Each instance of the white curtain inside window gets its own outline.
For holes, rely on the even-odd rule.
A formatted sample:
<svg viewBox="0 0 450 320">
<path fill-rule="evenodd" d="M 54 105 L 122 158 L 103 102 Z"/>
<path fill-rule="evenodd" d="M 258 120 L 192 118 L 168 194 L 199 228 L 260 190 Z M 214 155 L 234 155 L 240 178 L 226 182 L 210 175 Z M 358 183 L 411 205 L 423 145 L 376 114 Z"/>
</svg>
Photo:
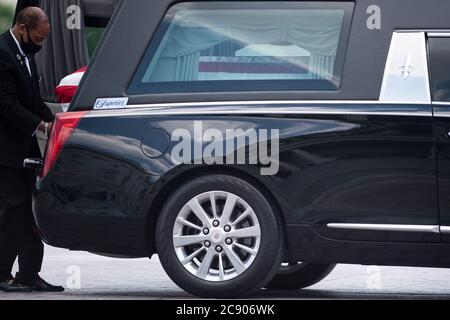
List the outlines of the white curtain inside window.
<svg viewBox="0 0 450 320">
<path fill-rule="evenodd" d="M 309 70 L 313 79 L 330 79 L 333 74 L 334 65 L 344 13 L 341 9 L 328 10 L 310 9 L 300 10 L 181 10 L 175 16 L 157 52 L 144 77 L 143 82 L 184 81 L 193 81 L 197 79 L 200 53 L 225 42 L 241 43 L 243 46 L 253 44 L 284 44 L 288 46 L 297 45 L 311 53 Z"/>
</svg>

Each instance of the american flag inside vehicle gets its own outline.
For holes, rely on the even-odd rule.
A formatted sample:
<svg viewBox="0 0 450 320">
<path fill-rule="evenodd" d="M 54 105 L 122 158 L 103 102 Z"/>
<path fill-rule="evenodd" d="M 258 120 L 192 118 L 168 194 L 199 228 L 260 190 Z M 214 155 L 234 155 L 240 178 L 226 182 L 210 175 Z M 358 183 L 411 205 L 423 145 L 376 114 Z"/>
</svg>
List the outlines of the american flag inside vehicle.
<svg viewBox="0 0 450 320">
<path fill-rule="evenodd" d="M 252 56 L 225 57 L 221 56 L 201 56 L 199 63 L 199 79 L 207 79 L 211 76 L 217 76 L 217 73 L 229 74 L 228 77 L 234 79 L 247 78 L 251 77 L 256 78 L 269 78 L 292 79 L 305 78 L 308 74 L 309 56 L 293 57 Z"/>
</svg>

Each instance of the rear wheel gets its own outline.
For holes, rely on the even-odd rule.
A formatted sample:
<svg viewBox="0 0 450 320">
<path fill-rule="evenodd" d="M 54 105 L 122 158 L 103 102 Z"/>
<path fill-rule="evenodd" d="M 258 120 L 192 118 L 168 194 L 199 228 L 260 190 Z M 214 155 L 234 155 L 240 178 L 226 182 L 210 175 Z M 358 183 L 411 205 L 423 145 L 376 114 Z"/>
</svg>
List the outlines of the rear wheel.
<svg viewBox="0 0 450 320">
<path fill-rule="evenodd" d="M 237 177 L 225 175 L 209 175 L 192 180 L 180 188 L 171 196 L 161 212 L 157 227 L 157 246 L 160 260 L 169 277 L 183 289 L 195 295 L 205 297 L 224 298 L 239 297 L 259 290 L 275 275 L 281 262 L 281 228 L 270 204 L 259 190 L 249 183 Z"/>
<path fill-rule="evenodd" d="M 311 286 L 319 282 L 329 275 L 337 264 L 326 264 L 304 263 L 300 262 L 296 263 L 283 263 L 277 274 L 269 283 L 265 288 L 272 290 L 297 290 Z"/>
</svg>

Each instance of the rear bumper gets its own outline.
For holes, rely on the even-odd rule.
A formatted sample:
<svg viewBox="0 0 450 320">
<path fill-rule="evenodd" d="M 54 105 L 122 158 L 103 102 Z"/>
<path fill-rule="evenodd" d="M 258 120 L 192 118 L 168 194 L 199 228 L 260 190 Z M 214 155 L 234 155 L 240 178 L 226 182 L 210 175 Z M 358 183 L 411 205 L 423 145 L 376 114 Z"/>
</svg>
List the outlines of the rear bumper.
<svg viewBox="0 0 450 320">
<path fill-rule="evenodd" d="M 149 255 L 145 241 L 145 223 L 139 219 L 131 219 L 127 217 L 92 215 L 82 210 L 76 212 L 76 207 L 65 199 L 52 188 L 49 189 L 48 185 L 44 188 L 39 181 L 34 190 L 32 203 L 34 216 L 43 241 L 52 246 L 75 250 L 95 252 L 100 252 L 104 254 L 139 257 L 148 257 Z"/>
</svg>

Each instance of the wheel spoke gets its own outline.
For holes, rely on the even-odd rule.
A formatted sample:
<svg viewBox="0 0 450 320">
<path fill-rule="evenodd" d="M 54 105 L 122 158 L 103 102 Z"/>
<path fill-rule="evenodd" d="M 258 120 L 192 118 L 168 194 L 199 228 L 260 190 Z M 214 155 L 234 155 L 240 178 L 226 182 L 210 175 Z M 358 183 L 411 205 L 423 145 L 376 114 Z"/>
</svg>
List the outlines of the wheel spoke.
<svg viewBox="0 0 450 320">
<path fill-rule="evenodd" d="M 173 236 L 173 242 L 175 247 L 182 247 L 194 244 L 200 243 L 208 239 L 209 238 L 205 235 L 199 234 L 201 235 L 195 235 L 183 236 L 177 235 Z"/>
<path fill-rule="evenodd" d="M 250 208 L 248 209 L 244 212 L 234 221 L 233 222 L 231 225 L 231 226 L 235 226 L 236 225 L 252 213 L 252 211 Z"/>
<path fill-rule="evenodd" d="M 181 217 L 179 217 L 178 216 L 177 221 L 180 223 L 186 226 L 197 230 L 202 231 L 202 228 L 199 226 L 193 223 L 192 223 Z"/>
<path fill-rule="evenodd" d="M 224 251 L 227 257 L 230 261 L 231 263 L 234 267 L 237 273 L 240 274 L 246 270 L 245 266 L 238 256 L 237 256 L 235 252 L 227 246 L 224 246 Z"/>
<path fill-rule="evenodd" d="M 213 259 L 215 255 L 215 251 L 212 247 L 208 249 L 207 253 L 204 258 L 200 266 L 197 271 L 196 275 L 201 278 L 205 279 L 208 273 Z"/>
<path fill-rule="evenodd" d="M 210 201 L 213 214 L 214 219 L 215 218 L 219 218 L 218 217 L 217 213 L 216 200 L 214 192 L 211 192 L 210 195 Z"/>
<path fill-rule="evenodd" d="M 224 276 L 225 272 L 224 271 L 223 258 L 221 253 L 219 256 L 219 278 L 221 281 L 224 280 Z"/>
<path fill-rule="evenodd" d="M 232 213 L 235 207 L 237 201 L 237 197 L 236 196 L 232 194 L 228 194 L 227 197 L 223 210 L 220 220 L 222 226 L 228 224 Z"/>
<path fill-rule="evenodd" d="M 200 248 L 191 254 L 182 261 L 183 266 L 184 265 L 191 261 L 195 257 L 201 252 L 206 249 L 203 247 Z"/>
<path fill-rule="evenodd" d="M 235 243 L 234 245 L 239 248 L 251 254 L 252 255 L 256 255 L 257 253 L 257 251 L 247 246 L 243 245 L 239 243 Z"/>
<path fill-rule="evenodd" d="M 259 237 L 260 235 L 260 230 L 258 226 L 254 226 L 245 228 L 234 230 L 230 231 L 227 236 L 233 238 L 242 238 L 255 237 Z"/>
<path fill-rule="evenodd" d="M 190 201 L 189 200 L 188 206 L 197 217 L 203 224 L 204 227 L 211 228 L 212 226 L 209 217 L 196 198 L 195 198 Z"/>
</svg>

